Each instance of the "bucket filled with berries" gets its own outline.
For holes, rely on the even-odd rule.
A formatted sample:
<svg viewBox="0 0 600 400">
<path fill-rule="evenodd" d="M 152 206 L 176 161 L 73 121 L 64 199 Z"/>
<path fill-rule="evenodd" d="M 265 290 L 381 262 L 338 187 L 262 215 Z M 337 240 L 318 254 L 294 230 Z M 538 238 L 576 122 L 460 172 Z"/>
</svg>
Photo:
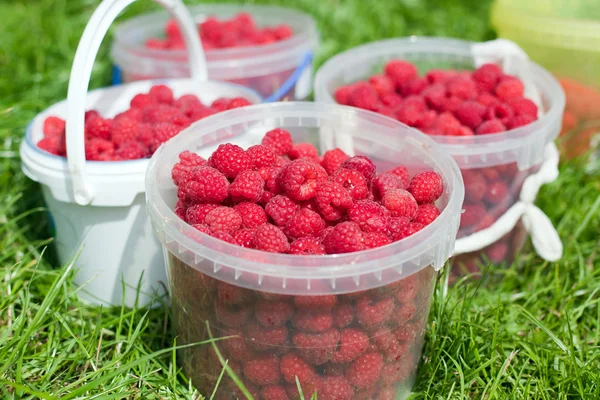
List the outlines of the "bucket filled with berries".
<svg viewBox="0 0 600 400">
<path fill-rule="evenodd" d="M 458 165 L 424 134 L 377 114 L 343 106 L 312 103 L 288 102 L 245 107 L 200 121 L 159 149 L 151 160 L 146 179 L 147 207 L 153 228 L 163 247 L 168 264 L 171 301 L 178 344 L 210 342 L 181 350 L 179 357 L 185 372 L 202 393 L 212 393 L 216 385 L 218 398 L 292 399 L 317 393 L 318 399 L 402 398 L 410 391 L 419 362 L 435 278 L 453 250 L 464 192 Z M 218 381 L 225 364 L 224 378 Z"/>
<path fill-rule="evenodd" d="M 540 186 L 557 178 L 558 153 L 552 141 L 559 135 L 565 97 L 557 80 L 548 72 L 528 59 L 525 53 L 511 41 L 502 40 L 480 43 L 434 38 L 409 38 L 385 40 L 357 47 L 329 59 L 318 72 L 315 81 L 315 96 L 317 101 L 338 103 L 378 112 L 424 132 L 441 145 L 458 162 L 465 184 L 465 199 L 456 248 L 456 272 L 477 272 L 481 262 L 510 262 L 530 233 L 538 254 L 549 261 L 561 258 L 562 244 L 549 219 L 533 204 Z"/>
<path fill-rule="evenodd" d="M 75 266 L 78 270 L 74 283 L 84 286 L 81 296 L 93 303 L 132 306 L 149 302 L 165 280 L 164 264 L 158 243 L 153 235 L 145 213 L 144 178 L 150 156 L 166 141 L 197 120 L 225 110 L 260 102 L 260 96 L 249 89 L 229 83 L 206 81 L 206 71 L 203 66 L 202 49 L 195 32 L 193 21 L 181 3 L 169 2 L 168 6 L 180 23 L 188 26 L 187 39 L 196 61 L 191 79 L 167 80 L 160 83 L 145 81 L 87 92 L 93 59 L 104 33 L 100 27 L 107 28 L 124 3 L 117 1 L 105 1 L 98 7 L 84 32 L 74 60 L 67 99 L 53 105 L 38 115 L 30 124 L 20 148 L 23 170 L 27 176 L 40 183 L 54 232 L 59 260 L 64 265 L 75 259 Z"/>
<path fill-rule="evenodd" d="M 206 56 L 209 78 L 218 80 L 234 82 L 254 89 L 268 101 L 303 99 L 312 91 L 312 68 L 313 56 L 318 47 L 319 37 L 315 21 L 308 15 L 293 9 L 270 6 L 226 4 L 205 4 L 188 8 L 195 18 Z M 185 46 L 180 29 L 167 13 L 154 13 L 136 17 L 123 23 L 116 29 L 112 52 L 117 72 L 116 79 L 126 82 L 144 79 L 188 77 L 190 73 Z"/>
</svg>

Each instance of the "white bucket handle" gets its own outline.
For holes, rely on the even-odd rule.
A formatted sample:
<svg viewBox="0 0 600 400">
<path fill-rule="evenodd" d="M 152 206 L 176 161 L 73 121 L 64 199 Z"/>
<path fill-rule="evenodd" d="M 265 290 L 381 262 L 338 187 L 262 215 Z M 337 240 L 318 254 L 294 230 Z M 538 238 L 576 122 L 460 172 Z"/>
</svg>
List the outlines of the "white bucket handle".
<svg viewBox="0 0 600 400">
<path fill-rule="evenodd" d="M 118 15 L 135 0 L 104 0 L 93 13 L 83 33 L 78 45 L 70 75 L 67 100 L 68 106 L 66 125 L 66 141 L 68 156 L 68 165 L 72 180 L 74 200 L 81 205 L 88 205 L 94 197 L 94 191 L 92 187 L 86 180 L 84 129 L 84 125 L 86 98 L 94 62 L 100 46 L 110 26 Z M 191 77 L 196 81 L 206 81 L 208 77 L 205 54 L 200 41 L 195 22 L 187 9 L 180 0 L 152 0 L 165 7 L 176 20 L 182 30 L 184 40 L 189 53 L 189 58 Z"/>
</svg>

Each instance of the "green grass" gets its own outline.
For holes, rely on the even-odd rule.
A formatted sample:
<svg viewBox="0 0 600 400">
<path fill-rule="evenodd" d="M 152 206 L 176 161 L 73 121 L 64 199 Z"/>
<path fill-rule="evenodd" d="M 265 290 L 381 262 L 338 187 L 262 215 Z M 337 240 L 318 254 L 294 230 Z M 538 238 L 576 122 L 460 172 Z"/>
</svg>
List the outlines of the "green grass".
<svg viewBox="0 0 600 400">
<path fill-rule="evenodd" d="M 73 53 L 86 21 L 98 1 L 86 0 L 15 0 L 0 2 L 0 178 L 0 397 L 10 399 L 118 399 L 194 399 L 210 393 L 196 393 L 179 370 L 173 345 L 177 345 L 170 332 L 168 309 L 103 309 L 79 303 L 72 281 L 72 266 L 55 266 L 49 227 L 39 187 L 21 174 L 18 147 L 26 125 L 38 111 L 65 97 Z M 414 399 L 600 399 L 600 176 L 586 175 L 582 162 L 576 161 L 561 166 L 561 178 L 541 191 L 538 202 L 557 226 L 565 245 L 565 255 L 559 263 L 544 263 L 527 246 L 513 267 L 500 270 L 501 278 L 492 277 L 461 283 L 447 290 L 443 275 L 438 285 L 429 324 L 427 340 Z M 319 64 L 329 56 L 357 44 L 385 37 L 415 35 L 448 36 L 479 40 L 494 37 L 487 23 L 488 2 L 475 0 L 376 0 L 300 0 L 288 3 L 311 13 L 318 20 L 322 36 Z M 106 86 L 110 79 L 110 63 L 106 42 L 94 70 L 92 87 Z M 149 1 L 140 1 L 127 15 L 148 8 Z"/>
</svg>

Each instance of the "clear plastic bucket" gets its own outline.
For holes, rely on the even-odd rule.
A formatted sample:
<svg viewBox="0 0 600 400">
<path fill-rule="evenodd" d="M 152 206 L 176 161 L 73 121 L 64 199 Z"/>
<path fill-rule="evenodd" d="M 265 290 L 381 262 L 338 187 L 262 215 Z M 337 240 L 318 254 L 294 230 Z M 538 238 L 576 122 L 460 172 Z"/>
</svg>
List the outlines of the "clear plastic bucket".
<svg viewBox="0 0 600 400">
<path fill-rule="evenodd" d="M 413 384 L 420 355 L 436 272 L 445 263 L 452 251 L 464 194 L 459 170 L 454 161 L 424 135 L 393 120 L 376 114 L 343 106 L 291 102 L 247 107 L 207 118 L 190 127 L 157 151 L 151 160 L 146 179 L 147 207 L 154 231 L 162 244 L 167 262 L 174 321 L 179 343 L 195 343 L 213 337 L 234 336 L 214 344 L 256 399 L 267 397 L 263 390 L 285 390 L 294 399 L 294 376 L 288 373 L 286 365 L 301 363 L 307 374 L 297 376 L 308 399 L 315 388 L 326 399 L 327 384 L 336 380 L 329 375 L 346 375 L 354 399 L 366 395 L 385 394 L 404 398 Z M 322 151 L 344 144 L 346 153 L 369 156 L 379 168 L 386 169 L 402 160 L 412 173 L 428 169 L 436 170 L 443 178 L 445 189 L 438 205 L 443 212 L 433 223 L 412 236 L 384 247 L 355 253 L 321 256 L 302 256 L 268 253 L 232 245 L 204 234 L 183 222 L 173 211 L 177 198 L 171 172 L 180 152 L 188 149 L 206 157 L 220 144 L 229 142 L 245 147 L 259 143 L 265 132 L 276 127 L 290 131 L 295 140 L 314 143 Z M 180 357 L 185 372 L 202 393 L 211 393 L 222 367 L 211 344 L 182 350 Z M 312 333 L 296 328 L 296 318 L 334 319 L 333 323 Z M 333 359 L 340 338 L 358 346 L 359 358 Z M 253 368 L 264 361 L 277 370 L 262 382 L 251 376 Z M 218 393 L 227 398 L 234 394 L 244 397 L 228 377 L 221 381 Z M 360 382 L 355 373 L 362 362 L 375 364 L 365 372 L 373 376 L 368 382 Z M 315 340 L 317 344 L 307 345 L 306 340 Z"/>
<path fill-rule="evenodd" d="M 532 201 L 536 198 L 523 200 L 521 190 L 526 178 L 537 172 L 545 159 L 545 149 L 559 134 L 565 101 L 564 94 L 557 80 L 546 70 L 534 63 L 513 53 L 503 54 L 506 43 L 497 43 L 499 48 L 487 47 L 485 43 L 474 43 L 450 39 L 412 37 L 379 41 L 354 48 L 339 54 L 328 60 L 318 71 L 315 78 L 315 98 L 317 102 L 335 103 L 333 93 L 340 86 L 366 79 L 372 75 L 381 72 L 386 62 L 393 59 L 401 59 L 409 61 L 416 65 L 421 75 L 432 69 L 472 70 L 483 63 L 497 63 L 507 73 L 518 76 L 525 84 L 526 95 L 534 95 L 542 112 L 541 117 L 531 124 L 501 133 L 465 137 L 443 136 L 431 136 L 459 164 L 465 184 L 465 211 L 462 217 L 458 237 L 463 238 L 490 227 L 520 200 Z M 480 251 L 460 256 L 459 261 L 472 272 L 482 260 L 499 262 L 511 260 L 514 253 L 520 249 L 523 242 L 523 233 L 521 224 L 513 224 L 514 228 Z M 506 194 L 492 202 L 484 199 L 485 191 L 489 185 L 500 180 L 506 188 Z"/>
<path fill-rule="evenodd" d="M 205 4 L 188 8 L 198 22 L 202 22 L 207 16 L 215 16 L 219 18 L 230 18 L 240 12 L 247 12 L 253 16 L 258 26 L 286 23 L 293 29 L 294 35 L 290 38 L 273 44 L 226 49 L 214 49 L 206 51 L 208 74 L 210 79 L 237 83 L 255 90 L 268 101 L 275 101 L 289 99 L 303 99 L 309 95 L 312 89 L 312 65 L 313 57 L 318 47 L 318 32 L 314 20 L 306 14 L 292 9 L 269 6 L 226 4 Z M 123 23 L 116 29 L 112 51 L 112 55 L 123 82 L 128 82 L 144 79 L 188 77 L 190 73 L 185 50 L 153 50 L 144 47 L 145 39 L 161 36 L 163 28 L 170 16 L 166 13 L 153 13 L 134 18 Z"/>
</svg>

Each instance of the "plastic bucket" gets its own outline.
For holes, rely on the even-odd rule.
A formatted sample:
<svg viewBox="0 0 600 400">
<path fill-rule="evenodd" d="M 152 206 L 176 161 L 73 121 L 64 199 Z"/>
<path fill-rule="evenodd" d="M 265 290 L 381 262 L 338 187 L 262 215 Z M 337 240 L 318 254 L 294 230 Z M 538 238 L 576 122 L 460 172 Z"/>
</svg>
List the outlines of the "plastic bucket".
<svg viewBox="0 0 600 400">
<path fill-rule="evenodd" d="M 312 90 L 312 65 L 313 57 L 318 47 L 318 32 L 314 20 L 306 14 L 292 9 L 268 6 L 228 4 L 205 4 L 188 8 L 198 24 L 210 15 L 221 19 L 230 18 L 240 12 L 247 12 L 254 17 L 258 26 L 286 23 L 293 29 L 294 35 L 290 38 L 273 44 L 226 49 L 212 49 L 206 51 L 208 75 L 211 79 L 234 82 L 252 88 L 269 101 L 306 98 Z M 117 28 L 112 49 L 112 55 L 122 81 L 127 82 L 144 79 L 188 77 L 190 73 L 185 50 L 153 50 L 144 47 L 145 40 L 152 37 L 160 37 L 164 26 L 169 17 L 167 13 L 153 13 L 134 18 L 123 23 Z"/>
<path fill-rule="evenodd" d="M 424 135 L 383 116 L 343 106 L 290 102 L 247 107 L 202 120 L 158 150 L 151 160 L 146 179 L 147 206 L 153 228 L 163 247 L 168 266 L 171 298 L 179 344 L 233 335 L 231 339 L 215 342 L 216 346 L 256 399 L 267 397 L 261 390 L 282 390 L 294 391 L 293 377 L 283 371 L 300 356 L 306 360 L 309 377 L 298 375 L 305 397 L 310 397 L 313 389 L 320 391 L 332 379 L 327 374 L 353 367 L 350 360 L 333 362 L 331 358 L 339 338 L 357 332 L 360 338 L 371 340 L 371 348 L 359 352 L 381 364 L 371 371 L 375 376 L 371 383 L 351 386 L 352 398 L 360 398 L 361 394 L 391 393 L 402 399 L 410 391 L 419 361 L 436 272 L 443 266 L 452 251 L 464 194 L 459 170 L 455 163 Z M 384 247 L 355 253 L 320 256 L 302 256 L 268 253 L 229 244 L 204 234 L 183 222 L 173 211 L 177 198 L 170 172 L 181 151 L 190 150 L 207 157 L 219 144 L 230 142 L 244 147 L 259 143 L 265 132 L 276 127 L 288 130 L 296 141 L 311 142 L 324 151 L 344 144 L 348 155 L 367 155 L 380 168 L 386 169 L 400 161 L 413 173 L 432 168 L 444 178 L 445 190 L 437 205 L 444 211 L 433 223 L 412 236 Z M 182 350 L 180 357 L 185 372 L 202 393 L 210 393 L 222 368 L 210 344 Z M 349 314 L 349 319 L 314 337 L 318 340 L 329 340 L 329 344 L 306 346 L 300 343 L 305 333 L 288 320 L 303 315 L 307 318 Z M 281 388 L 260 388 L 248 377 L 252 362 L 274 356 L 274 362 L 281 366 L 282 376 L 277 372 L 272 384 Z M 221 382 L 218 395 L 244 397 L 226 376 Z M 280 310 L 284 316 L 268 330 L 269 310 Z M 371 306 L 385 309 L 373 320 L 362 318 Z M 236 300 L 231 300 L 226 291 L 231 291 Z M 274 343 L 270 334 L 280 338 Z"/>
<path fill-rule="evenodd" d="M 140 291 L 138 305 L 147 304 L 156 292 L 161 292 L 165 280 L 164 261 L 160 254 L 160 246 L 152 234 L 145 212 L 144 179 L 149 159 L 115 162 L 85 161 L 84 140 L 84 111 L 89 108 L 95 109 L 108 118 L 128 108 L 131 98 L 140 92 L 147 92 L 155 82 L 143 81 L 121 86 L 95 90 L 86 93 L 94 58 L 103 36 L 116 15 L 133 0 L 121 1 L 105 1 L 94 13 L 82 37 L 76 54 L 70 79 L 68 99 L 55 104 L 38 115 L 29 125 L 20 148 L 23 172 L 33 180 L 40 183 L 50 216 L 55 226 L 56 243 L 60 263 L 65 264 L 77 257 L 75 266 L 78 270 L 74 283 L 85 287 L 80 293 L 82 298 L 96 304 L 133 306 L 136 301 L 138 286 Z M 211 101 L 223 96 L 243 96 L 254 102 L 260 102 L 259 96 L 248 89 L 228 83 L 202 81 L 202 59 L 198 57 L 198 69 L 193 70 L 196 78 L 164 81 L 177 95 L 194 92 L 204 101 Z M 59 116 L 67 121 L 67 137 L 68 159 L 50 154 L 36 146 L 43 136 L 43 121 L 50 115 Z M 168 2 L 168 6 L 181 23 L 195 26 L 182 3 Z M 202 50 L 196 35 L 187 35 L 194 42 L 195 55 L 202 55 Z"/>
<path fill-rule="evenodd" d="M 317 102 L 335 102 L 333 94 L 338 87 L 364 79 L 381 72 L 385 63 L 393 59 L 403 59 L 415 64 L 421 75 L 432 69 L 472 70 L 485 63 L 497 63 L 507 73 L 518 76 L 525 84 L 526 96 L 532 97 L 542 111 L 540 118 L 531 124 L 501 133 L 463 137 L 449 136 L 431 136 L 459 164 L 465 183 L 465 207 L 457 242 L 457 261 L 473 273 L 481 260 L 498 262 L 510 261 L 514 253 L 519 250 L 526 236 L 519 221 L 526 218 L 529 232 L 538 234 L 533 243 L 541 255 L 549 259 L 561 258 L 562 246 L 549 220 L 533 204 L 540 185 L 555 179 L 558 173 L 556 165 L 558 159 L 552 146 L 553 141 L 559 134 L 565 100 L 563 91 L 555 78 L 541 67 L 527 59 L 517 46 L 507 41 L 475 43 L 449 39 L 410 37 L 412 38 L 383 40 L 360 46 L 334 56 L 318 70 L 315 80 L 315 98 Z M 496 180 L 506 184 L 506 195 L 492 203 L 483 199 L 483 192 Z M 526 192 L 521 189 L 530 176 Z M 538 173 L 546 161 L 543 173 Z M 474 208 L 478 214 L 473 218 Z"/>
<path fill-rule="evenodd" d="M 598 4 L 592 1 L 526 1 L 503 0 L 495 2 L 492 11 L 492 22 L 500 36 L 514 41 L 526 50 L 530 57 L 556 75 L 566 93 L 566 109 L 560 143 L 562 153 L 569 157 L 581 155 L 600 141 L 600 55 L 600 15 Z"/>
</svg>

